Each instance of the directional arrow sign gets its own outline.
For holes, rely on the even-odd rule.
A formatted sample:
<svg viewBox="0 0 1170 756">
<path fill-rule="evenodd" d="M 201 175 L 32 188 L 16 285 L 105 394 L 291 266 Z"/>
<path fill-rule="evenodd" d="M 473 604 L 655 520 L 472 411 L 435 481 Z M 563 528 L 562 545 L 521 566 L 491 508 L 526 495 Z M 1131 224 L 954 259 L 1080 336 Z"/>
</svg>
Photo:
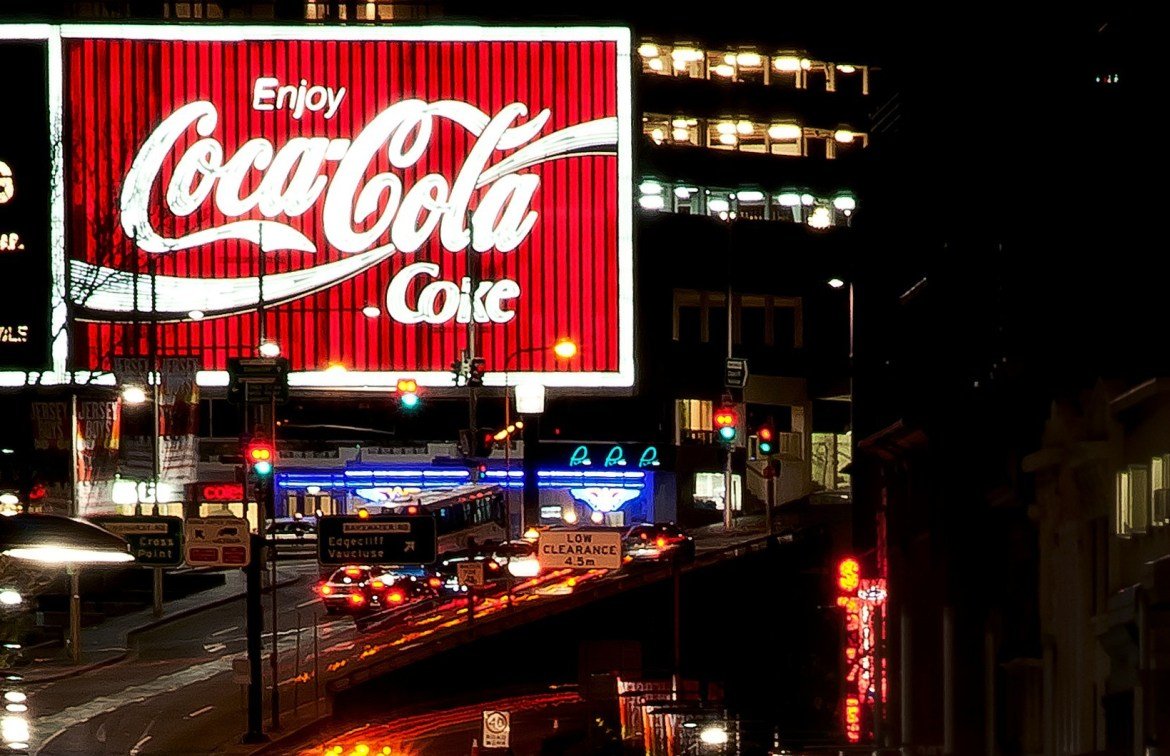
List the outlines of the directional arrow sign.
<svg viewBox="0 0 1170 756">
<path fill-rule="evenodd" d="M 437 556 L 437 531 L 434 517 L 429 515 L 408 516 L 380 515 L 366 518 L 355 516 L 325 516 L 318 519 L 318 543 L 319 561 L 324 565 L 367 564 L 421 565 L 435 563 Z"/>
</svg>

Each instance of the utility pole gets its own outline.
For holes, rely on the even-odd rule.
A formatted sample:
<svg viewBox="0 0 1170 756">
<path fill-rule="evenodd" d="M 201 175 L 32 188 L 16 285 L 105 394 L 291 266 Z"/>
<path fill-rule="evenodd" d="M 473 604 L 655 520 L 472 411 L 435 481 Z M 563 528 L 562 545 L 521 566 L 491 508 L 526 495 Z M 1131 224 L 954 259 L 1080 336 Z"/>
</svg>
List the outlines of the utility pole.
<svg viewBox="0 0 1170 756">
<path fill-rule="evenodd" d="M 263 710 L 263 685 L 261 661 L 261 638 L 263 619 L 263 612 L 261 600 L 261 555 L 265 540 L 262 535 L 252 534 L 251 560 L 244 569 L 246 576 L 246 644 L 249 669 L 249 682 L 247 692 L 247 731 L 243 739 L 243 743 L 258 743 L 267 741 L 262 728 Z"/>
<path fill-rule="evenodd" d="M 470 437 L 474 443 L 478 438 L 477 421 L 477 389 L 470 377 L 474 369 L 474 361 L 477 355 L 477 324 L 474 305 L 479 276 L 479 257 L 474 248 L 474 226 L 470 209 L 467 216 L 469 239 L 467 255 L 467 263 L 469 283 L 469 317 L 467 327 L 467 346 L 466 363 L 468 367 L 468 388 Z M 471 479 L 474 483 L 479 480 L 478 465 L 471 472 Z"/>
<path fill-rule="evenodd" d="M 279 675 L 278 593 L 277 589 L 278 575 L 277 567 L 275 493 L 275 471 L 273 471 L 265 483 L 264 492 L 266 514 L 273 524 L 272 536 L 269 540 L 269 555 L 271 562 L 271 578 L 270 582 L 272 622 L 271 629 L 272 646 L 270 659 L 272 675 L 271 710 L 272 730 L 280 730 Z M 269 437 L 274 456 L 276 451 L 275 432 L 275 395 L 270 405 L 268 424 L 270 431 Z"/>
<path fill-rule="evenodd" d="M 734 220 L 728 215 L 728 249 L 726 257 L 728 263 L 727 276 L 728 284 L 726 302 L 727 356 L 729 360 L 733 357 L 733 306 L 732 261 L 734 253 Z M 733 525 L 733 487 L 732 460 L 735 443 L 728 443 L 725 453 L 724 478 L 724 512 L 723 523 L 725 529 L 731 529 Z"/>
</svg>

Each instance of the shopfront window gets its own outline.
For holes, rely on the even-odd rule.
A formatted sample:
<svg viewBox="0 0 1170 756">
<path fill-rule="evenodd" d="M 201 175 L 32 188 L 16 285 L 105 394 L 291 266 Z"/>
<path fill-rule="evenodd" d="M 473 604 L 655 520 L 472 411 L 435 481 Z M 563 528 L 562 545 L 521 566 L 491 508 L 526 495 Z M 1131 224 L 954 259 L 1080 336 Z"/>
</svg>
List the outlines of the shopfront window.
<svg viewBox="0 0 1170 756">
<path fill-rule="evenodd" d="M 718 511 L 723 511 L 725 507 L 726 495 L 726 489 L 724 473 L 720 472 L 700 472 L 695 474 L 694 503 L 696 507 L 705 508 L 712 508 Z M 732 477 L 732 511 L 742 511 L 742 477 L 736 472 Z"/>
</svg>

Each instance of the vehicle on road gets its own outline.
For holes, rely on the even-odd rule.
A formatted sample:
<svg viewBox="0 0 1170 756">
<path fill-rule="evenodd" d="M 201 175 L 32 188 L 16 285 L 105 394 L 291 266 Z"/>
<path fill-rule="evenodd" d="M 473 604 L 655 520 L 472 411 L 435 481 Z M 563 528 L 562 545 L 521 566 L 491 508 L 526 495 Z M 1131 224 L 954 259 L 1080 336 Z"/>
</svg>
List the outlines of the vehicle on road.
<svg viewBox="0 0 1170 756">
<path fill-rule="evenodd" d="M 538 576 L 541 571 L 536 543 L 528 540 L 506 541 L 490 548 L 490 556 L 497 563 L 511 576 L 517 578 L 529 578 Z"/>
<path fill-rule="evenodd" d="M 499 542 L 507 537 L 507 514 L 503 490 L 500 486 L 488 484 L 466 484 L 439 491 L 426 491 L 411 499 L 389 506 L 382 507 L 382 512 L 388 514 L 431 514 L 435 517 L 439 555 L 494 541 Z"/>
<path fill-rule="evenodd" d="M 450 592 L 444 585 L 444 577 L 432 567 L 417 565 L 383 565 L 386 574 L 396 583 L 423 583 L 440 596 Z"/>
<path fill-rule="evenodd" d="M 695 540 L 675 523 L 642 523 L 631 527 L 623 537 L 623 559 L 624 563 L 661 562 L 675 560 L 687 561 L 695 559 Z"/>
<path fill-rule="evenodd" d="M 318 586 L 317 590 L 329 614 L 346 613 L 362 615 L 403 606 L 415 601 L 435 597 L 439 593 L 427 582 L 402 576 L 376 565 L 348 565 L 338 569 L 325 581 Z"/>
<path fill-rule="evenodd" d="M 309 517 L 295 517 L 291 518 L 278 518 L 274 521 L 267 521 L 266 533 L 269 538 L 275 539 L 278 545 L 296 545 L 315 546 L 317 542 L 317 522 L 315 518 Z"/>
<path fill-rule="evenodd" d="M 474 561 L 483 563 L 483 573 L 485 585 L 489 585 L 507 577 L 507 573 L 496 560 L 492 558 L 491 550 L 499 544 L 487 544 L 483 545 L 474 545 L 469 548 L 450 551 L 442 555 L 434 567 L 444 581 L 444 585 L 447 590 L 454 592 L 466 592 L 468 588 L 458 578 L 458 565 Z"/>
</svg>

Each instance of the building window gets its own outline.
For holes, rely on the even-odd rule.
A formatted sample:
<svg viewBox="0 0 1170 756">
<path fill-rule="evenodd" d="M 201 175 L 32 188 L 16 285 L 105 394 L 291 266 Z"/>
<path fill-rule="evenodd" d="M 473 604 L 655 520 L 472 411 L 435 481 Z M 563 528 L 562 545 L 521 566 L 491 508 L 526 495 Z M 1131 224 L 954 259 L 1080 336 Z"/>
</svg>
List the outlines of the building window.
<svg viewBox="0 0 1170 756">
<path fill-rule="evenodd" d="M 1143 465 L 1130 465 L 1127 469 L 1116 473 L 1114 533 L 1122 538 L 1146 533 L 1149 519 L 1149 468 Z"/>
<path fill-rule="evenodd" d="M 656 144 L 661 144 L 667 140 L 672 131 L 670 123 L 671 119 L 665 116 L 651 116 L 643 116 L 643 134 Z"/>
<path fill-rule="evenodd" d="M 78 0 L 72 4 L 72 16 L 79 18 L 123 18 L 129 15 L 128 2 L 112 2 L 108 0 Z"/>
<path fill-rule="evenodd" d="M 720 511 L 724 510 L 726 495 L 726 484 L 723 472 L 697 472 L 695 476 L 694 501 L 696 506 L 711 508 Z M 742 507 L 742 477 L 737 473 L 732 475 L 732 511 L 740 511 Z"/>
<path fill-rule="evenodd" d="M 743 294 L 734 296 L 732 331 L 736 343 L 762 344 L 787 349 L 799 349 L 803 347 L 803 303 L 800 297 L 779 297 L 768 295 Z M 726 343 L 727 324 L 726 293 L 676 289 L 673 296 L 673 340 L 682 343 Z"/>
<path fill-rule="evenodd" d="M 1150 525 L 1156 527 L 1170 526 L 1170 454 L 1155 456 L 1151 459 L 1150 472 L 1151 494 L 1151 512 Z"/>
<path fill-rule="evenodd" d="M 812 480 L 814 488 L 827 491 L 849 490 L 851 478 L 847 473 L 840 472 L 851 462 L 851 434 L 825 433 L 813 432 L 812 437 Z"/>
<path fill-rule="evenodd" d="M 192 1 L 181 1 L 169 2 L 164 5 L 164 18 L 180 20 L 219 20 L 224 18 L 222 3 L 204 0 L 194 0 Z"/>
<path fill-rule="evenodd" d="M 417 20 L 429 18 L 433 15 L 432 7 L 434 3 L 427 0 L 335 0 L 315 1 L 311 0 L 305 4 L 305 19 L 312 21 L 348 21 L 367 22 Z"/>
</svg>

